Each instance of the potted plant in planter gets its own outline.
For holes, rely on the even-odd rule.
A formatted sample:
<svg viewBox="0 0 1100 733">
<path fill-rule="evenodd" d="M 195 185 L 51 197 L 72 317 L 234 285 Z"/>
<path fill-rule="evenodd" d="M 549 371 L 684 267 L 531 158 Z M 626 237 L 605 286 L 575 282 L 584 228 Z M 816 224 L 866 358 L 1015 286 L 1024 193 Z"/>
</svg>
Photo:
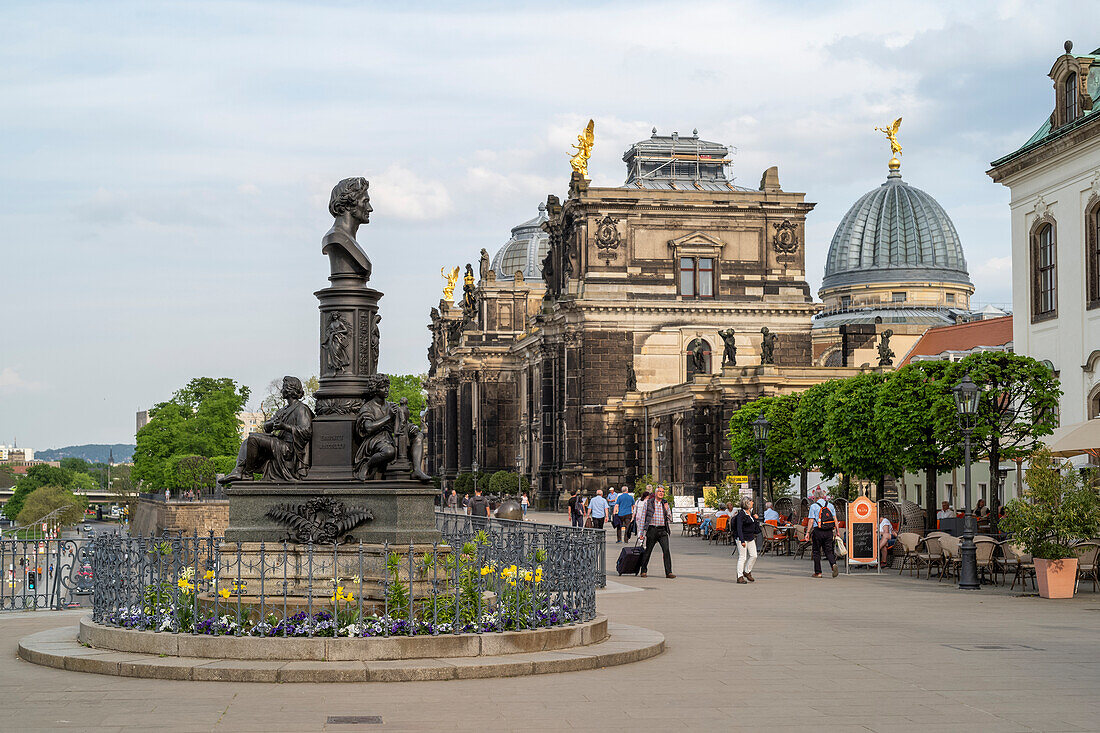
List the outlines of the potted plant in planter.
<svg viewBox="0 0 1100 733">
<path fill-rule="evenodd" d="M 1015 499 L 1006 505 L 1006 518 L 1002 524 L 1034 559 L 1036 578 L 1040 596 L 1046 598 L 1070 598 L 1074 596 L 1078 565 L 1077 557 L 1072 548 L 1078 540 L 1095 538 L 1100 530 L 1100 497 L 1089 481 L 1076 470 L 1057 463 L 1046 448 L 1034 452 L 1025 475 L 1028 487 L 1022 498 Z"/>
</svg>

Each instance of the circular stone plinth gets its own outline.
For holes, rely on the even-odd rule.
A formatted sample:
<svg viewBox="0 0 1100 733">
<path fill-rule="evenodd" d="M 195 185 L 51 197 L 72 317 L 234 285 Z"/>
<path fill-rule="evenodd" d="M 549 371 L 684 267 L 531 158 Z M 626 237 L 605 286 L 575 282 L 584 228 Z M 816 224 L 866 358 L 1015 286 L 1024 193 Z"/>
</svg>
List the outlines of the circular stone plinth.
<svg viewBox="0 0 1100 733">
<path fill-rule="evenodd" d="M 213 659 L 321 661 L 378 661 L 495 656 L 567 649 L 599 643 L 608 638 L 607 618 L 603 616 L 575 624 L 537 629 L 478 634 L 452 634 L 356 638 L 302 637 L 289 638 L 217 636 L 131 630 L 94 623 L 88 615 L 80 620 L 78 641 L 94 649 L 151 655 Z"/>
<path fill-rule="evenodd" d="M 122 652 L 91 647 L 80 642 L 77 627 L 63 627 L 33 634 L 20 640 L 18 656 L 29 662 L 61 669 L 119 676 L 200 681 L 267 682 L 388 682 L 509 677 L 593 669 L 640 661 L 658 655 L 664 650 L 665 642 L 662 633 L 638 627 L 603 621 L 608 634 L 599 642 L 560 650 L 461 657 L 384 660 L 238 659 L 163 655 L 159 653 Z M 228 637 L 204 637 L 212 641 L 222 641 Z M 285 641 L 319 641 L 291 639 Z M 486 634 L 485 639 L 499 635 Z"/>
</svg>

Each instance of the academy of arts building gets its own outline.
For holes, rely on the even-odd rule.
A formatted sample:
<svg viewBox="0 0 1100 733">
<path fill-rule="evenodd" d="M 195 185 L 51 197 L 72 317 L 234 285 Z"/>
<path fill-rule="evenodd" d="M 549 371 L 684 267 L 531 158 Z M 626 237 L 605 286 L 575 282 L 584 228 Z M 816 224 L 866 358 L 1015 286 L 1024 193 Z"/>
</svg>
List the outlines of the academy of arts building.
<svg viewBox="0 0 1100 733">
<path fill-rule="evenodd" d="M 822 381 L 893 367 L 930 327 L 969 321 L 972 286 L 955 226 L 933 197 L 903 181 L 897 156 L 891 159 L 886 180 L 854 202 L 831 241 L 819 301 L 811 292 L 805 267 L 805 225 L 814 208 L 803 193 L 783 190 L 777 167 L 767 169 L 752 188 L 734 183 L 727 146 L 688 135 L 654 133 L 624 152 L 625 182 L 617 187 L 590 187 L 584 162 L 574 170 L 564 202 L 551 194 L 493 255 L 483 248 L 480 265 L 450 272 L 452 293 L 432 309 L 427 413 L 427 468 L 448 486 L 460 472 L 517 470 L 530 477 L 539 503 L 552 503 L 564 492 L 630 484 L 647 472 L 674 486 L 677 493 L 697 494 L 729 473 L 754 473 L 754 467 L 738 467 L 729 456 L 725 433 L 733 411 L 759 397 L 797 392 Z M 869 187 L 880 174 L 868 171 Z"/>
</svg>

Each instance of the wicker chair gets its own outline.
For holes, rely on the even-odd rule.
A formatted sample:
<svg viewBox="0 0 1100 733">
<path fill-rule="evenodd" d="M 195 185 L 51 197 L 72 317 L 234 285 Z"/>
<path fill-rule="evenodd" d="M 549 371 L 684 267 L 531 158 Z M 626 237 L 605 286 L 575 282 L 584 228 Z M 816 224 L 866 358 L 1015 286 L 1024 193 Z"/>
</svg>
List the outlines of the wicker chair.
<svg viewBox="0 0 1100 733">
<path fill-rule="evenodd" d="M 919 547 L 922 538 L 916 532 L 903 532 L 898 534 L 898 544 L 903 551 L 899 573 L 900 576 L 908 565 L 912 576 L 914 567 L 916 568 L 916 574 L 919 579 L 920 566 L 927 564 L 927 554 L 919 551 Z"/>
<path fill-rule="evenodd" d="M 902 501 L 900 505 L 901 521 L 896 526 L 897 532 L 914 532 L 918 534 L 923 534 L 926 528 L 925 519 L 925 511 L 918 505 L 909 501 Z"/>
<path fill-rule="evenodd" d="M 1002 546 L 1005 556 L 1007 566 L 1015 569 L 1014 578 L 1010 590 L 1014 588 L 1018 579 L 1021 583 L 1022 590 L 1026 589 L 1027 580 L 1029 576 L 1033 578 L 1035 570 L 1033 559 L 1029 554 L 1025 553 L 1019 545 L 1006 541 Z"/>
<path fill-rule="evenodd" d="M 976 560 L 980 578 L 984 572 L 991 582 L 995 583 L 995 572 L 996 568 L 994 558 L 996 549 L 998 548 L 998 542 L 990 537 L 976 537 L 974 541 L 976 548 Z"/>
<path fill-rule="evenodd" d="M 769 549 L 774 549 L 778 555 L 778 548 L 783 545 L 787 546 L 789 552 L 789 538 L 783 533 L 778 531 L 777 527 L 774 524 L 766 523 L 763 526 L 763 535 L 764 539 L 762 553 L 767 553 Z"/>
<path fill-rule="evenodd" d="M 806 550 L 811 548 L 812 543 L 807 528 L 803 526 L 796 526 L 794 540 L 796 543 L 796 555 L 800 558 L 804 557 Z"/>
<path fill-rule="evenodd" d="M 942 575 L 945 559 L 942 547 L 940 535 L 930 535 L 925 537 L 922 543 L 925 549 L 921 556 L 928 569 L 928 578 L 932 578 L 932 568 L 938 566 Z"/>
<path fill-rule="evenodd" d="M 960 558 L 959 554 L 960 546 L 960 542 L 959 538 L 949 535 L 944 535 L 939 538 L 940 543 L 943 550 L 944 558 L 943 566 L 939 578 L 942 582 L 943 577 L 951 577 L 952 571 L 956 572 L 960 563 Z"/>
<path fill-rule="evenodd" d="M 782 516 L 786 517 L 793 522 L 795 521 L 795 514 L 796 506 L 794 500 L 790 497 L 779 497 L 774 503 L 773 508 Z"/>
<path fill-rule="evenodd" d="M 1089 540 L 1078 543 L 1073 549 L 1078 559 L 1078 571 L 1075 586 L 1075 592 L 1082 578 L 1091 579 L 1095 593 L 1098 583 L 1097 560 L 1100 553 L 1100 541 Z"/>
</svg>

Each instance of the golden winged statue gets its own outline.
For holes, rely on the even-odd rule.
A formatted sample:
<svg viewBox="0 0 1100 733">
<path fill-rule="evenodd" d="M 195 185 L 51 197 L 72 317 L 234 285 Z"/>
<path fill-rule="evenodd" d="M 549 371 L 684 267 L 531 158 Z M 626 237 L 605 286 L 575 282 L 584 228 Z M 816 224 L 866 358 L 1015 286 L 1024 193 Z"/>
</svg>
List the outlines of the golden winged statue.
<svg viewBox="0 0 1100 733">
<path fill-rule="evenodd" d="M 460 269 L 457 265 L 448 273 L 444 267 L 441 267 L 441 275 L 446 282 L 443 292 L 444 299 L 449 303 L 453 303 L 453 298 L 454 290 L 460 274 Z"/>
<path fill-rule="evenodd" d="M 572 146 L 576 152 L 571 156 L 570 161 L 572 169 L 587 178 L 587 165 L 594 143 L 594 120 L 590 119 L 583 133 L 577 136 L 578 143 Z"/>
<path fill-rule="evenodd" d="M 898 130 L 902 121 L 900 116 L 887 128 L 876 127 L 875 129 L 884 133 L 887 137 L 891 146 L 891 153 L 895 156 L 901 153 L 902 149 L 897 139 Z"/>
</svg>

